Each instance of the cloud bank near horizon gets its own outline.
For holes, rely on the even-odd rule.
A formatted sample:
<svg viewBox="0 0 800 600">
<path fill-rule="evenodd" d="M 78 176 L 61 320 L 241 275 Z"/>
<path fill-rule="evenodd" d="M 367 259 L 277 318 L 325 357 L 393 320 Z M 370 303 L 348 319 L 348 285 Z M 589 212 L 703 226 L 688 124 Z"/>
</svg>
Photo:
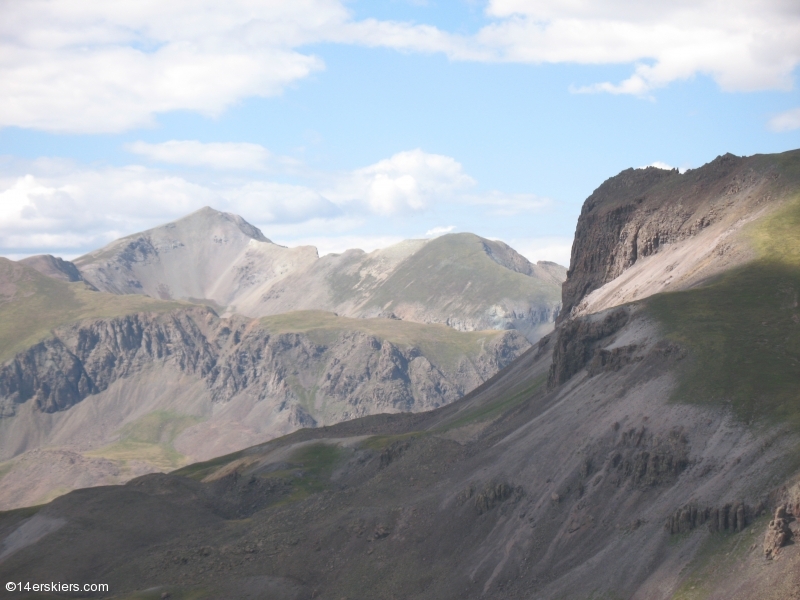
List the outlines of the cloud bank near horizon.
<svg viewBox="0 0 800 600">
<path fill-rule="evenodd" d="M 356 243 L 371 250 L 403 239 L 398 234 L 364 233 L 376 219 L 438 219 L 438 214 L 457 214 L 466 206 L 491 215 L 533 215 L 550 205 L 552 201 L 529 194 L 509 194 L 496 190 L 483 191 L 457 160 L 418 149 L 400 152 L 368 166 L 347 172 L 314 172 L 303 166 L 307 177 L 300 183 L 279 182 L 257 174 L 273 156 L 267 149 L 256 144 L 230 144 L 172 141 L 161 144 L 131 143 L 128 150 L 158 162 L 202 167 L 211 159 L 225 176 L 208 179 L 196 171 L 173 172 L 153 166 L 131 165 L 123 167 L 94 168 L 64 160 L 42 159 L 25 164 L 13 163 L 0 172 L 0 251 L 13 257 L 44 252 L 73 256 L 107 244 L 111 240 L 179 218 L 206 205 L 238 214 L 265 230 L 267 236 L 291 245 L 316 244 L 322 252 L 341 251 Z M 409 237 L 432 236 L 454 230 L 456 226 L 424 227 Z M 257 173 L 238 174 L 247 165 Z M 23 167 L 25 176 L 12 175 Z"/>
</svg>

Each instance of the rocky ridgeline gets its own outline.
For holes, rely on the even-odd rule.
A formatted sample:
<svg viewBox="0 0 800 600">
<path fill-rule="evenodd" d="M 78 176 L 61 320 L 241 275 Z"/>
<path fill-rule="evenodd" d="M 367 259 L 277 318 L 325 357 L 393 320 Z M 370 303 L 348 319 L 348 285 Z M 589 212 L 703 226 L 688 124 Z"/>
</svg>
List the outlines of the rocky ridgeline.
<svg viewBox="0 0 800 600">
<path fill-rule="evenodd" d="M 297 333 L 272 334 L 247 318 L 220 319 L 210 309 L 198 307 L 161 314 L 140 313 L 119 318 L 94 320 L 58 329 L 54 336 L 33 346 L 0 367 L 0 416 L 13 416 L 19 404 L 32 400 L 40 411 L 51 413 L 66 410 L 90 395 L 104 391 L 117 380 L 133 376 L 152 365 L 165 364 L 203 380 L 216 402 L 224 402 L 243 392 L 256 395 L 259 401 L 268 397 L 296 405 L 304 389 L 316 389 L 316 395 L 347 405 L 349 418 L 385 411 L 413 411 L 431 408 L 451 402 L 495 374 L 530 346 L 517 332 L 504 332 L 487 341 L 474 356 L 463 356 L 455 366 L 438 365 L 417 348 L 396 344 L 361 331 L 342 331 L 334 341 L 326 344 L 315 343 L 308 335 Z M 313 426 L 316 422 L 310 414 L 300 415 L 298 426 Z"/>
<path fill-rule="evenodd" d="M 585 202 L 578 220 L 567 279 L 562 288 L 563 307 L 558 320 L 566 320 L 589 293 L 616 278 L 642 258 L 655 254 L 666 244 L 673 244 L 694 236 L 718 222 L 731 223 L 751 212 L 752 208 L 770 196 L 767 186 L 778 178 L 773 166 L 764 167 L 757 157 L 744 158 L 726 154 L 701 167 L 682 174 L 675 170 L 664 170 L 651 167 L 643 169 L 628 169 L 600 185 Z"/>
</svg>

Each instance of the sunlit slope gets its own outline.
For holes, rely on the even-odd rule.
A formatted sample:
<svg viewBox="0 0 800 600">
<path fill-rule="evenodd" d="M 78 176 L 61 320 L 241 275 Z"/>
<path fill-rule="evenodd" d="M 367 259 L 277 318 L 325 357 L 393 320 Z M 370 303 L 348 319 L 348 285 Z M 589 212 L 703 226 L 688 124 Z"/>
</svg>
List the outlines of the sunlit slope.
<svg viewBox="0 0 800 600">
<path fill-rule="evenodd" d="M 219 307 L 241 302 L 252 293 L 258 294 L 262 289 L 297 269 L 301 269 L 317 260 L 316 250 L 310 247 L 286 248 L 271 242 L 259 230 L 236 215 L 205 207 L 176 221 L 119 239 L 104 247 L 77 258 L 74 262 L 85 279 L 100 290 L 116 294 L 145 294 L 155 298 L 211 301 Z"/>
<path fill-rule="evenodd" d="M 122 239 L 74 260 L 84 279 L 102 291 L 117 294 L 145 294 L 158 299 L 180 299 L 213 305 L 219 314 L 242 314 L 253 318 L 298 310 L 324 310 L 350 317 L 364 318 L 390 316 L 421 323 L 441 323 L 463 331 L 517 329 L 533 343 L 550 330 L 561 303 L 560 288 L 567 270 L 551 262 L 531 263 L 507 245 L 467 233 L 451 234 L 432 239 L 407 240 L 369 253 L 356 249 L 320 257 L 312 246 L 288 248 L 273 243 L 242 218 L 206 207 L 181 219 Z"/>
<path fill-rule="evenodd" d="M 8 360 L 18 352 L 27 348 L 47 337 L 54 328 L 85 319 L 115 317 L 137 312 L 163 312 L 187 305 L 183 303 L 159 301 L 145 296 L 137 295 L 118 296 L 91 291 L 83 282 L 70 283 L 56 280 L 41 274 L 33 269 L 0 257 L 0 361 Z"/>
<path fill-rule="evenodd" d="M 465 233 L 443 236 L 431 241 L 403 262 L 373 293 L 364 307 L 378 307 L 387 310 L 407 304 L 425 307 L 433 303 L 446 307 L 455 315 L 465 311 L 473 311 L 480 307 L 491 307 L 505 302 L 524 299 L 532 304 L 551 305 L 560 301 L 560 280 L 540 267 L 528 263 L 530 274 L 516 271 L 492 259 L 485 240 L 473 234 Z"/>
<path fill-rule="evenodd" d="M 757 256 L 755 260 L 725 273 L 709 285 L 685 291 L 654 296 L 649 302 L 650 308 L 663 324 L 669 337 L 689 348 L 692 360 L 688 363 L 675 398 L 698 403 L 729 402 L 740 417 L 747 421 L 766 416 L 800 425 L 800 242 L 800 160 L 795 156 L 785 156 L 780 166 L 785 180 L 784 188 L 775 192 L 787 194 L 790 199 L 784 207 L 747 227 L 741 234 L 755 249 Z"/>
<path fill-rule="evenodd" d="M 460 359 L 478 354 L 487 342 L 498 339 L 504 332 L 491 330 L 474 332 L 460 332 L 443 325 L 415 323 L 393 319 L 360 319 L 337 316 L 333 313 L 321 311 L 297 311 L 261 318 L 258 325 L 272 334 L 297 333 L 306 334 L 313 342 L 325 346 L 333 344 L 342 334 L 350 332 L 359 332 L 372 336 L 381 341 L 387 341 L 398 346 L 412 347 L 417 348 L 435 364 L 454 368 Z"/>
</svg>

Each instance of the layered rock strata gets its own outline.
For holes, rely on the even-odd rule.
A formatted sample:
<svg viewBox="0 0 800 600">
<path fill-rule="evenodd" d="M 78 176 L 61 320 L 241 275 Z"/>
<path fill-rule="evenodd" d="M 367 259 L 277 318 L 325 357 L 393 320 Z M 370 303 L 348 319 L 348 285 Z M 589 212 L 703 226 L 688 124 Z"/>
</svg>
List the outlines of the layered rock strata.
<svg viewBox="0 0 800 600">
<path fill-rule="evenodd" d="M 17 406 L 31 400 L 41 412 L 49 413 L 67 410 L 88 396 L 102 392 L 119 379 L 133 377 L 153 363 L 169 364 L 180 372 L 196 376 L 204 382 L 214 402 L 225 402 L 246 390 L 261 400 L 272 397 L 285 402 L 299 402 L 302 389 L 313 389 L 320 397 L 349 406 L 348 418 L 377 412 L 412 411 L 432 408 L 453 401 L 497 372 L 530 346 L 516 331 L 490 335 L 479 351 L 467 353 L 450 366 L 425 355 L 419 348 L 390 342 L 363 331 L 340 331 L 329 343 L 317 343 L 303 333 L 272 334 L 255 321 L 239 317 L 221 320 L 210 309 L 199 307 L 162 314 L 136 314 L 118 318 L 89 321 L 58 329 L 53 336 L 33 346 L 0 367 L 0 415 L 13 417 Z M 308 426 L 317 421 L 309 414 Z"/>
</svg>

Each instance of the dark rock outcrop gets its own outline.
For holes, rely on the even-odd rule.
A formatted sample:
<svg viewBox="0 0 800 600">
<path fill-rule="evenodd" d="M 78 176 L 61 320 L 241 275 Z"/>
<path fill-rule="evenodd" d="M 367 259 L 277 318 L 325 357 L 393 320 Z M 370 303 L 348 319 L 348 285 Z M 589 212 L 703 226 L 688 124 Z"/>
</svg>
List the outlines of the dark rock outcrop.
<svg viewBox="0 0 800 600">
<path fill-rule="evenodd" d="M 695 505 L 688 505 L 678 509 L 674 514 L 668 518 L 664 528 L 671 534 L 686 533 L 706 524 L 710 532 L 725 532 L 740 533 L 748 525 L 757 514 L 758 510 L 742 502 L 731 504 L 726 504 L 722 506 L 706 507 L 699 507 Z"/>
<path fill-rule="evenodd" d="M 600 342 L 620 330 L 628 321 L 629 317 L 627 309 L 621 308 L 613 311 L 600 318 L 588 317 L 571 320 L 558 329 L 556 342 L 553 352 L 553 359 L 548 378 L 548 387 L 552 389 L 566 382 L 588 364 L 593 358 Z M 597 361 L 594 368 L 594 374 L 602 366 L 604 358 L 600 357 Z"/>
<path fill-rule="evenodd" d="M 766 559 L 772 559 L 777 556 L 781 548 L 790 543 L 793 537 L 793 533 L 790 527 L 790 523 L 795 520 L 793 515 L 787 509 L 786 505 L 781 505 L 776 510 L 774 517 L 770 522 L 765 537 L 763 545 L 764 552 Z"/>
<path fill-rule="evenodd" d="M 665 435 L 656 435 L 643 426 L 623 431 L 613 449 L 609 452 L 605 470 L 611 476 L 611 480 L 619 486 L 628 481 L 633 487 L 645 488 L 674 482 L 689 465 L 689 443 L 681 429 L 673 429 Z"/>
<path fill-rule="evenodd" d="M 675 170 L 665 170 L 652 167 L 641 169 L 628 169 L 605 181 L 585 201 L 577 224 L 567 279 L 562 288 L 562 308 L 558 322 L 566 320 L 589 293 L 617 277 L 641 258 L 657 253 L 664 244 L 673 243 L 692 237 L 723 218 L 729 219 L 748 212 L 750 208 L 762 200 L 759 196 L 764 184 L 775 179 L 774 167 L 764 164 L 757 156 L 744 158 L 726 154 L 701 167 L 682 174 Z"/>
<path fill-rule="evenodd" d="M 482 514 L 489 511 L 496 506 L 510 499 L 514 496 L 521 497 L 523 493 L 522 488 L 505 482 L 495 483 L 486 485 L 481 492 L 477 494 L 475 501 L 475 506 L 479 514 Z"/>
</svg>

